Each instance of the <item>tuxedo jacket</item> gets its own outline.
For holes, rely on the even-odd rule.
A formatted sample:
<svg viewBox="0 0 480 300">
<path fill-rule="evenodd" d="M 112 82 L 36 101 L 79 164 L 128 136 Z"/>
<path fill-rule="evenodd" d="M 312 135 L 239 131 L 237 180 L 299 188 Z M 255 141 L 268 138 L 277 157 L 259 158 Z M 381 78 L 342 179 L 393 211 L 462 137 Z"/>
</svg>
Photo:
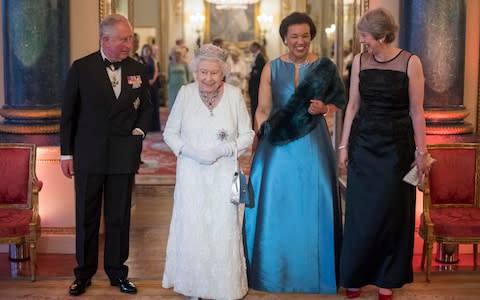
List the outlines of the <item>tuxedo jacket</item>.
<svg viewBox="0 0 480 300">
<path fill-rule="evenodd" d="M 258 91 L 259 87 L 261 74 L 264 66 L 265 66 L 266 62 L 266 61 L 262 53 L 258 53 L 254 61 L 250 72 L 250 76 L 249 80 L 248 89 L 250 95 L 258 95 Z"/>
<path fill-rule="evenodd" d="M 148 81 L 145 76 L 145 66 L 128 57 L 121 64 L 121 92 L 118 98 L 116 97 L 101 55 L 100 50 L 75 61 L 69 70 L 65 88 L 65 93 L 62 106 L 60 138 L 62 155 L 73 155 L 75 172 L 99 174 L 119 174 L 134 173 L 138 169 L 142 145 L 142 136 L 135 136 L 131 134 L 134 128 L 139 128 L 146 134 L 152 119 L 152 106 L 150 97 Z"/>
</svg>

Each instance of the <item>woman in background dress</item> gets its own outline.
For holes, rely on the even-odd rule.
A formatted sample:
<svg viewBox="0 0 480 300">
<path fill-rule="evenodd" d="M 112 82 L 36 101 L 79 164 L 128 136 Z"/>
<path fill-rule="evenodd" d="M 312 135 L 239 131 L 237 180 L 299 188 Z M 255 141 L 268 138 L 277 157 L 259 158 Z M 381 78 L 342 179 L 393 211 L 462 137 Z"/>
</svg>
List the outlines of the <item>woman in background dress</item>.
<svg viewBox="0 0 480 300">
<path fill-rule="evenodd" d="M 188 296 L 212 299 L 241 299 L 248 291 L 238 206 L 230 202 L 232 179 L 235 168 L 234 153 L 242 153 L 251 145 L 254 133 L 251 127 L 250 118 L 240 90 L 222 81 L 223 77 L 228 73 L 229 66 L 226 62 L 227 55 L 226 51 L 211 44 L 207 44 L 196 50 L 195 57 L 191 63 L 191 68 L 196 77 L 196 82 L 183 86 L 180 90 L 165 127 L 164 138 L 167 144 L 177 156 L 176 180 L 173 211 L 168 240 L 166 262 L 162 286 L 166 288 L 173 287 L 175 291 Z"/>
<path fill-rule="evenodd" d="M 140 60 L 146 66 L 148 82 L 150 87 L 151 100 L 153 105 L 153 110 L 152 121 L 150 127 L 150 131 L 160 131 L 160 120 L 159 103 L 158 68 L 157 63 L 153 56 L 152 46 L 146 43 L 142 48 Z"/>
<path fill-rule="evenodd" d="M 190 82 L 190 74 L 187 63 L 184 58 L 185 58 L 184 53 L 180 47 L 175 47 L 172 58 L 168 64 L 168 103 L 169 111 L 171 111 L 179 90 L 184 85 Z"/>
<path fill-rule="evenodd" d="M 239 88 L 244 92 L 246 91 L 246 85 L 247 67 L 244 61 L 241 57 L 241 51 L 237 48 L 230 48 L 230 56 L 227 60 L 230 64 L 231 68 L 230 72 L 226 77 L 226 82 L 235 86 Z"/>
</svg>

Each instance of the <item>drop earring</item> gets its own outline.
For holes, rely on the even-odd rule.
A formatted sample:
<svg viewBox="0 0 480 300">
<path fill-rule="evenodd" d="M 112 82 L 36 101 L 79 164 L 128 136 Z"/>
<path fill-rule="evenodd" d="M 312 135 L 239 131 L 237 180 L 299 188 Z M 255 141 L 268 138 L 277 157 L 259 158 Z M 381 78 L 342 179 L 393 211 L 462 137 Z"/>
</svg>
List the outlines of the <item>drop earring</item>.
<svg viewBox="0 0 480 300">
<path fill-rule="evenodd" d="M 284 43 L 286 46 L 287 44 L 287 40 L 285 38 Z"/>
</svg>

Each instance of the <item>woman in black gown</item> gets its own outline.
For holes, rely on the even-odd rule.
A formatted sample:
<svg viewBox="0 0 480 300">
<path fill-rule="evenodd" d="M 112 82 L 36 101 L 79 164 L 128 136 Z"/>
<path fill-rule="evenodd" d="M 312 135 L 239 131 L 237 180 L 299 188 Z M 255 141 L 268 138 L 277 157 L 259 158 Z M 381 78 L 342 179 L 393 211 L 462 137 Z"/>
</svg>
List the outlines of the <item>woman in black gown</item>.
<svg viewBox="0 0 480 300">
<path fill-rule="evenodd" d="M 347 298 L 355 298 L 360 296 L 360 287 L 371 284 L 376 285 L 379 289 L 379 300 L 393 299 L 392 288 L 399 288 L 413 280 L 413 271 L 412 264 L 415 221 L 415 202 L 416 192 L 414 187 L 402 181 L 403 176 L 408 172 L 413 161 L 418 167 L 420 177 L 428 171 L 426 160 L 425 123 L 423 106 L 424 96 L 424 77 L 421 63 L 418 57 L 391 44 L 394 40 L 398 26 L 390 13 L 382 8 L 369 11 L 362 18 L 357 25 L 360 35 L 360 43 L 365 46 L 366 51 L 355 56 L 352 69 L 349 97 L 339 151 L 339 167 L 348 170 L 344 235 L 340 264 L 340 284 L 347 289 Z"/>
<path fill-rule="evenodd" d="M 152 131 L 160 131 L 161 127 L 160 123 L 159 106 L 159 95 L 158 88 L 159 90 L 158 81 L 158 71 L 157 64 L 152 54 L 152 46 L 146 43 L 142 48 L 141 57 L 141 61 L 146 67 L 146 75 L 149 81 L 150 90 L 151 96 L 151 100 L 154 108 L 153 112 L 152 119 L 149 130 Z"/>
</svg>

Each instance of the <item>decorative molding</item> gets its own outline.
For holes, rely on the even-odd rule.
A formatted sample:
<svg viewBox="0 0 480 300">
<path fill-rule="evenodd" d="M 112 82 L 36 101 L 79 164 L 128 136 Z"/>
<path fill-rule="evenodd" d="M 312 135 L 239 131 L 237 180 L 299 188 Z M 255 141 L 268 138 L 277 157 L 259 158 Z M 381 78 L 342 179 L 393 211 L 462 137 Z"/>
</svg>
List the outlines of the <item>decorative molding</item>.
<svg viewBox="0 0 480 300">
<path fill-rule="evenodd" d="M 110 0 L 112 1 L 104 0 L 99 0 L 99 24 L 103 19 L 103 18 L 110 14 L 114 13 L 118 13 L 122 14 L 127 17 L 132 25 L 133 27 L 134 22 L 133 18 L 134 14 L 134 9 L 133 0 Z M 120 10 L 121 4 L 126 5 L 127 9 L 127 11 L 122 11 Z M 123 2 L 128 1 L 127 4 Z"/>
<path fill-rule="evenodd" d="M 108 13 L 107 12 L 106 0 L 99 0 L 99 24 L 103 19 Z"/>
<path fill-rule="evenodd" d="M 475 130 L 471 124 L 464 122 L 464 119 L 470 114 L 464 107 L 460 107 L 455 109 L 426 109 L 424 113 L 425 118 L 426 122 L 426 134 L 438 134 L 445 135 L 464 134 L 471 133 Z"/>
<path fill-rule="evenodd" d="M 291 13 L 295 11 L 304 12 L 306 12 L 307 6 L 307 0 L 282 0 L 281 5 L 281 19 L 285 18 L 287 16 Z M 314 0 L 317 1 L 319 0 Z"/>
<path fill-rule="evenodd" d="M 58 165 L 60 161 L 60 157 L 59 159 L 38 159 L 37 161 L 37 165 L 40 164 L 53 164 Z"/>
<path fill-rule="evenodd" d="M 182 24 L 184 23 L 183 20 L 184 1 L 185 0 L 178 0 L 174 2 L 176 3 L 175 4 L 174 13 L 177 18 L 181 18 L 182 20 Z"/>
<path fill-rule="evenodd" d="M 0 132 L 14 134 L 48 134 L 59 133 L 60 131 L 60 125 L 58 124 L 46 125 L 22 125 L 4 124 L 0 124 Z"/>
<path fill-rule="evenodd" d="M 473 132 L 473 126 L 467 123 L 465 124 L 452 125 L 446 124 L 427 124 L 426 133 L 428 135 L 449 135 L 468 134 Z"/>
<path fill-rule="evenodd" d="M 428 121 L 434 122 L 457 121 L 465 119 L 470 113 L 466 110 L 466 109 L 463 108 L 459 109 L 448 110 L 442 109 L 431 109 L 433 110 L 426 109 L 424 113 L 425 119 Z"/>
<path fill-rule="evenodd" d="M 44 119 L 46 118 L 51 119 L 55 119 L 60 118 L 61 114 L 61 108 L 43 109 L 23 109 L 9 108 L 0 109 L 0 115 L 8 119 L 22 119 L 26 120 L 31 119 Z"/>
<path fill-rule="evenodd" d="M 44 234 L 49 235 L 75 235 L 76 233 L 76 228 L 74 227 L 41 227 L 41 234 L 44 235 Z"/>
</svg>

